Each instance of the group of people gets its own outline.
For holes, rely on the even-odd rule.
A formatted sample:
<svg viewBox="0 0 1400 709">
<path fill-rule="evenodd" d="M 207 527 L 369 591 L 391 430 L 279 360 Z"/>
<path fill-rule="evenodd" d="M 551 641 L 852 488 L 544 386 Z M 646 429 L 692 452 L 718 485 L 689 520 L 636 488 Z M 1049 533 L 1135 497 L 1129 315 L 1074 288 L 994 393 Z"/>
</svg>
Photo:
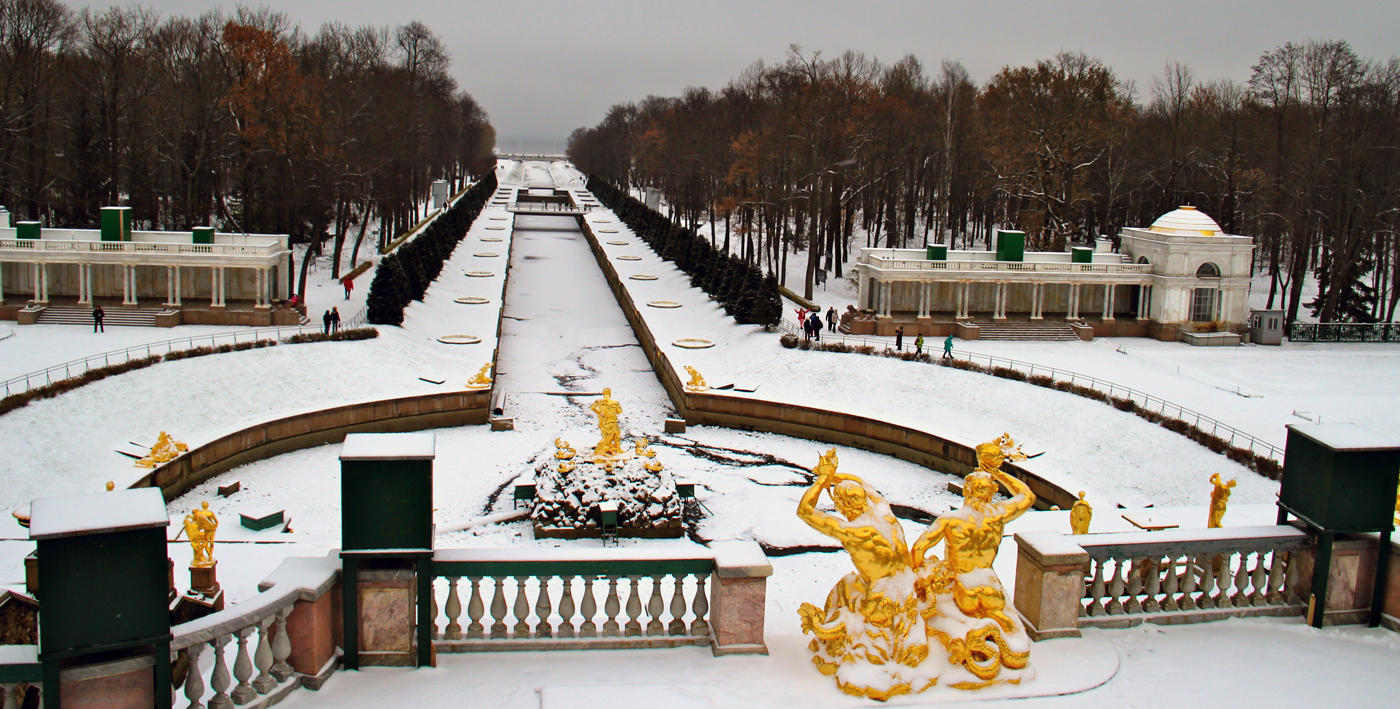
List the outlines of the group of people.
<svg viewBox="0 0 1400 709">
<path fill-rule="evenodd" d="M 325 334 L 330 334 L 333 332 L 338 332 L 341 320 L 337 307 L 333 307 L 323 313 L 323 329 Z"/>
<path fill-rule="evenodd" d="M 799 324 L 803 331 L 805 338 L 809 341 L 813 339 L 820 341 L 820 336 L 823 328 L 821 307 L 813 309 L 799 308 L 795 309 Z M 831 332 L 836 332 L 837 326 L 837 312 L 835 307 L 828 307 L 825 312 L 826 327 Z"/>
<path fill-rule="evenodd" d="M 954 336 L 949 333 L 944 342 L 944 346 L 943 359 L 953 359 L 952 349 Z M 895 335 L 895 347 L 896 351 L 902 351 L 904 336 L 904 329 L 902 325 L 896 328 Z M 921 355 L 924 344 L 923 334 L 918 333 L 914 341 L 914 348 L 916 355 Z"/>
</svg>

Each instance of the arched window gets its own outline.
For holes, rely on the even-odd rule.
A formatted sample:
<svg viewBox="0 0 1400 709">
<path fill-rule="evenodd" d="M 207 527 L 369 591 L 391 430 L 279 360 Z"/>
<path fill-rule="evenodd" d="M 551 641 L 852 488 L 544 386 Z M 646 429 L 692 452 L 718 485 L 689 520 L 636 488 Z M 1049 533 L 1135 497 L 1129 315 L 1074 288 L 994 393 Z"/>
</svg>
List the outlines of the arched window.
<svg viewBox="0 0 1400 709">
<path fill-rule="evenodd" d="M 1219 268 L 1215 263 L 1208 262 L 1202 264 L 1196 271 L 1197 278 L 1221 278 L 1221 273 Z"/>
<path fill-rule="evenodd" d="M 1149 264 L 1150 262 L 1146 256 L 1140 256 L 1137 262 L 1139 264 Z"/>
</svg>

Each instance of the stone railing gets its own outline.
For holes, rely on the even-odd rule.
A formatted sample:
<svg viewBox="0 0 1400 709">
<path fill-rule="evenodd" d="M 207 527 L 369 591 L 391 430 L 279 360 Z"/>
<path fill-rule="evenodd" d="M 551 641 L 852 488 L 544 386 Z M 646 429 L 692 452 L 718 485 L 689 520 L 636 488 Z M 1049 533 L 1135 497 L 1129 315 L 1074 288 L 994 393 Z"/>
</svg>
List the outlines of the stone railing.
<svg viewBox="0 0 1400 709">
<path fill-rule="evenodd" d="M 1151 274 L 1152 268 L 1151 264 L 1128 264 L 1050 262 L 960 261 L 956 260 L 940 261 L 913 259 L 899 259 L 869 256 L 866 261 L 873 268 L 889 271 L 979 271 L 1122 274 Z"/>
<path fill-rule="evenodd" d="M 191 709 L 237 705 L 269 706 L 282 700 L 290 692 L 302 686 L 318 690 L 338 664 L 333 607 L 338 595 L 339 565 L 335 558 L 293 557 L 284 560 L 277 570 L 259 585 L 262 592 L 254 598 L 208 616 L 172 628 L 171 652 L 177 652 L 188 668 L 181 689 Z"/>
<path fill-rule="evenodd" d="M 285 251 L 276 240 L 261 244 L 212 244 L 98 241 L 53 239 L 0 239 L 0 250 L 23 252 L 27 254 L 42 253 L 120 253 L 143 254 L 186 254 L 236 256 L 246 255 L 264 257 L 273 256 Z"/>
<path fill-rule="evenodd" d="M 41 685 L 42 669 L 38 657 L 38 645 L 0 645 L 0 705 L 6 708 L 24 706 L 25 698 L 31 687 L 37 692 Z"/>
<path fill-rule="evenodd" d="M 444 599 L 440 609 L 434 601 L 433 639 L 437 652 L 463 652 L 517 650 L 616 649 L 709 645 L 716 654 L 767 653 L 763 638 L 766 579 L 773 569 L 755 542 L 715 542 L 706 550 L 665 551 L 652 549 L 574 550 L 551 549 L 537 555 L 518 549 L 470 549 L 437 551 L 432 562 L 433 573 L 447 582 L 438 584 L 433 595 Z"/>
<path fill-rule="evenodd" d="M 1080 627 L 1130 627 L 1145 622 L 1165 624 L 1206 622 L 1230 617 L 1300 615 L 1304 610 L 1311 580 L 1313 536 L 1290 525 L 1066 536 L 1058 532 L 1029 532 L 1015 534 L 1018 547 L 1015 604 L 1034 639 L 1079 635 Z"/>
</svg>

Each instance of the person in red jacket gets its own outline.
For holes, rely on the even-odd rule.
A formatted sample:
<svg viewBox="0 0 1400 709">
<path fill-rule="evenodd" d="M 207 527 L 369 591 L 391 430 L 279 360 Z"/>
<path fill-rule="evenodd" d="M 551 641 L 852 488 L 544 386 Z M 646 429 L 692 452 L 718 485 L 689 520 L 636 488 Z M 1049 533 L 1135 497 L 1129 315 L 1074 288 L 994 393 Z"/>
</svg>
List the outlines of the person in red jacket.
<svg viewBox="0 0 1400 709">
<path fill-rule="evenodd" d="M 352 278 L 348 276 L 342 279 L 345 295 L 345 300 L 349 300 L 354 287 Z"/>
</svg>

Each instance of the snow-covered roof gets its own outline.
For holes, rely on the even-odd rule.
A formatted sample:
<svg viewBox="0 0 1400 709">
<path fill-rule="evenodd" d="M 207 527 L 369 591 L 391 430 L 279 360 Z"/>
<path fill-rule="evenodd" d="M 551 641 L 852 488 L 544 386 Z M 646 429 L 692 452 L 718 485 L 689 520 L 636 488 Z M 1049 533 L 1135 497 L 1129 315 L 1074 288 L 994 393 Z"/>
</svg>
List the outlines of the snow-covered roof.
<svg viewBox="0 0 1400 709">
<path fill-rule="evenodd" d="M 1149 227 L 1149 231 L 1168 235 L 1181 236 L 1219 236 L 1223 234 L 1221 227 L 1210 217 L 1193 206 L 1182 206 L 1177 209 L 1160 217 Z"/>
<path fill-rule="evenodd" d="M 1287 428 L 1303 435 L 1334 450 L 1362 450 L 1385 449 L 1400 450 L 1400 441 L 1371 431 L 1355 424 L 1345 423 L 1330 423 L 1326 424 L 1288 424 Z"/>
<path fill-rule="evenodd" d="M 45 498 L 33 500 L 29 538 L 37 540 L 85 535 L 119 530 L 124 531 L 169 526 L 169 517 L 160 488 L 151 487 Z"/>
<path fill-rule="evenodd" d="M 435 434 L 428 432 L 414 433 L 353 433 L 346 436 L 341 449 L 340 460 L 410 460 L 433 459 L 435 455 Z"/>
</svg>

